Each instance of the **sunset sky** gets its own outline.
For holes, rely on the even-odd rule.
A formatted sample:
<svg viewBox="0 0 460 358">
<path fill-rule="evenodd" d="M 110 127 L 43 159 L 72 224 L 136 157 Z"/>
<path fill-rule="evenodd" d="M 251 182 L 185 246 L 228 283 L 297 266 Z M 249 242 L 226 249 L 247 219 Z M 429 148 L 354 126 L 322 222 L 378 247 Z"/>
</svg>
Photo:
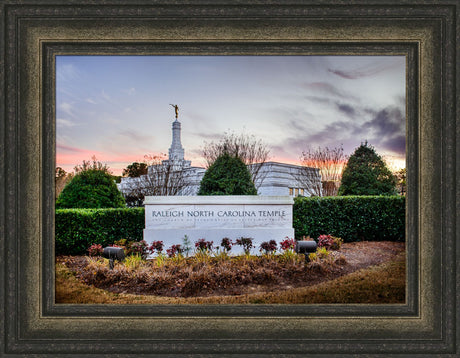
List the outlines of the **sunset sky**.
<svg viewBox="0 0 460 358">
<path fill-rule="evenodd" d="M 185 150 L 185 157 L 197 166 L 205 166 L 200 151 L 205 142 L 219 139 L 225 132 L 244 133 L 255 136 L 265 142 L 271 153 L 270 160 L 298 164 L 301 153 L 309 148 L 342 146 L 348 155 L 366 139 L 395 168 L 405 166 L 405 67 L 406 61 L 404 56 L 150 56 L 57 56 L 56 61 L 56 141 L 57 165 L 69 172 L 78 164 L 94 155 L 117 175 L 130 163 L 143 160 L 145 154 L 167 153 L 171 142 L 171 125 L 174 119 L 174 110 L 169 103 L 179 105 L 179 120 L 182 124 L 182 144 Z"/>
</svg>

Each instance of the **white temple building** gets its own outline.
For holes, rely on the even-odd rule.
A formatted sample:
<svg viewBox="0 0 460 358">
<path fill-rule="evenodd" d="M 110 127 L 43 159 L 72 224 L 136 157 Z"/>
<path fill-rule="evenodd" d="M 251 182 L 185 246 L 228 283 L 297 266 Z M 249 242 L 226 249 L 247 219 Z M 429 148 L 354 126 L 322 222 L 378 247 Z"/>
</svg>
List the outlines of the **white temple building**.
<svg viewBox="0 0 460 358">
<path fill-rule="evenodd" d="M 123 177 L 118 185 L 119 190 L 126 196 L 135 189 L 144 188 L 148 191 L 148 187 L 160 176 L 170 175 L 171 171 L 181 174 L 181 180 L 186 180 L 186 185 L 181 185 L 179 192 L 169 193 L 162 192 L 156 195 L 196 195 L 199 189 L 201 180 L 207 168 L 191 166 L 191 161 L 185 160 L 184 151 L 181 142 L 181 123 L 178 121 L 176 112 L 176 118 L 172 125 L 172 142 L 168 154 L 168 159 L 164 161 L 160 164 L 149 166 L 148 173 L 137 178 Z M 305 172 L 309 171 L 309 184 L 321 189 L 321 179 L 318 168 L 306 168 L 301 166 L 284 163 L 274 162 L 265 162 L 260 169 L 257 178 L 254 183 L 258 191 L 258 195 L 271 196 L 310 196 L 313 191 L 307 187 L 304 180 L 300 180 L 301 176 L 305 176 Z M 151 192 L 145 195 L 155 195 Z"/>
</svg>

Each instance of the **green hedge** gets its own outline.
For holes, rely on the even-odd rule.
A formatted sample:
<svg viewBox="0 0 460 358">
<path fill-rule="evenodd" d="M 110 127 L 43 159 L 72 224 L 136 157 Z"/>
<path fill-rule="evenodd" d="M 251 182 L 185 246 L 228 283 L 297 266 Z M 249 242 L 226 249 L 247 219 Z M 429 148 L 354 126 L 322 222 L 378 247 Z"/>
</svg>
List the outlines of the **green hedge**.
<svg viewBox="0 0 460 358">
<path fill-rule="evenodd" d="M 296 198 L 293 209 L 293 223 L 296 237 L 309 236 L 316 239 L 320 234 L 329 234 L 342 238 L 344 242 L 361 241 L 405 241 L 405 197 L 399 196 L 339 196 L 331 197 Z"/>
<path fill-rule="evenodd" d="M 91 244 L 100 244 L 104 247 L 112 244 L 116 241 L 122 239 L 129 239 L 134 241 L 138 241 L 142 240 L 145 223 L 144 208 L 118 208 L 114 209 L 57 209 L 55 217 L 55 245 L 56 255 L 78 255 L 88 253 L 86 251 Z"/>
<path fill-rule="evenodd" d="M 329 234 L 340 237 L 346 242 L 369 240 L 405 241 L 405 198 L 400 196 L 344 196 L 337 197 L 296 198 L 293 209 L 293 225 L 296 237 L 308 236 L 315 238 L 322 234 Z M 55 242 L 57 255 L 79 255 L 87 253 L 88 248 L 92 243 L 100 244 L 104 247 L 112 244 L 116 241 L 122 239 L 129 239 L 135 241 L 142 241 L 145 222 L 144 208 L 119 208 L 115 209 L 56 209 L 55 224 Z"/>
</svg>

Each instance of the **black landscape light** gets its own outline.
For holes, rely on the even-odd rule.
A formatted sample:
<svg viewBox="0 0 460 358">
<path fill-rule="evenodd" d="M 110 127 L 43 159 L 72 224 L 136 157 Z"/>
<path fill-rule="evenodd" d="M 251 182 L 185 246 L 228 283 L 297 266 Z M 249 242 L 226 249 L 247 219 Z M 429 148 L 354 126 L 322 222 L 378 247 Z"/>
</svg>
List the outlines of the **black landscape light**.
<svg viewBox="0 0 460 358">
<path fill-rule="evenodd" d="M 317 248 L 317 243 L 314 241 L 297 241 L 296 244 L 295 249 L 296 253 L 300 253 L 305 255 L 305 261 L 309 263 L 309 257 L 308 259 L 309 253 L 315 252 Z"/>
<path fill-rule="evenodd" d="M 109 259 L 109 265 L 110 269 L 113 269 L 114 265 L 114 260 L 120 261 L 120 262 L 124 260 L 125 256 L 124 249 L 119 247 L 105 247 L 103 250 L 103 257 Z"/>
</svg>

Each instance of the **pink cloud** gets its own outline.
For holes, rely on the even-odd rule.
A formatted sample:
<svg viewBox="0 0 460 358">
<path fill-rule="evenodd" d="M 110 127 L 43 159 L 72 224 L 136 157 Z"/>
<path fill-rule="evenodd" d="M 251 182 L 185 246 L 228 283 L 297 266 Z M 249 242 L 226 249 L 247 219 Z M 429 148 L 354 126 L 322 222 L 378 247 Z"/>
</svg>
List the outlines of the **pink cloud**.
<svg viewBox="0 0 460 358">
<path fill-rule="evenodd" d="M 144 160 L 143 155 L 133 154 L 114 154 L 81 148 L 73 147 L 62 145 L 57 145 L 56 156 L 56 166 L 62 168 L 67 172 L 73 172 L 75 166 L 82 163 L 85 160 L 91 160 L 92 156 L 96 156 L 97 160 L 107 165 L 114 175 L 120 175 L 126 166 L 134 162 L 139 162 Z"/>
</svg>

